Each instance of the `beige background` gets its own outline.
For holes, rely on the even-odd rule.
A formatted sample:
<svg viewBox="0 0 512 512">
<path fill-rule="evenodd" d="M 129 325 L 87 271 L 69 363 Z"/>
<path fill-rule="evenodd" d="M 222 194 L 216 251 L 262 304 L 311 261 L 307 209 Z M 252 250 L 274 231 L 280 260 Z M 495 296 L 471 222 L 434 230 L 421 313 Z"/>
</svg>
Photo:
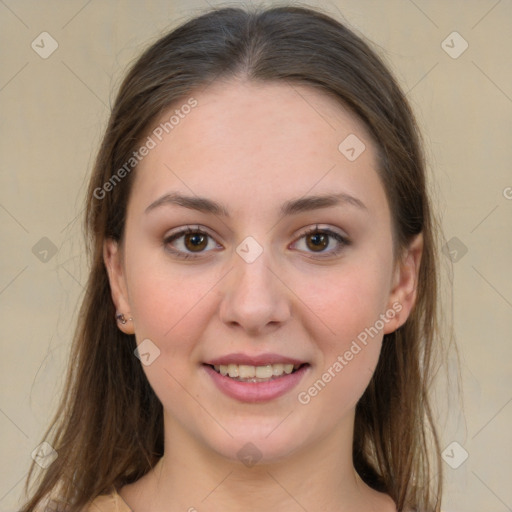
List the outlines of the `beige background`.
<svg viewBox="0 0 512 512">
<path fill-rule="evenodd" d="M 31 457 L 57 402 L 87 267 L 81 239 L 81 212 L 85 182 L 117 87 L 128 63 L 164 31 L 217 2 L 195 1 L 29 1 L 0 0 L 0 97 L 2 133 L 0 139 L 0 221 L 2 256 L 0 272 L 0 308 L 2 331 L 2 366 L 0 374 L 0 426 L 1 430 L 0 511 L 16 510 Z M 372 1 L 340 0 L 309 3 L 321 7 L 372 40 L 398 77 L 414 107 L 425 136 L 428 157 L 437 189 L 437 206 L 442 217 L 446 241 L 456 236 L 468 251 L 453 264 L 453 324 L 461 353 L 465 403 L 465 415 L 455 397 L 441 431 L 443 449 L 455 441 L 460 444 L 446 457 L 454 466 L 465 449 L 470 457 L 456 469 L 443 462 L 448 477 L 443 511 L 502 512 L 512 509 L 511 433 L 512 413 L 512 283 L 510 267 L 512 260 L 512 58 L 512 1 L 414 0 Z M 58 42 L 58 49 L 46 59 L 41 58 L 30 45 L 45 30 Z M 456 59 L 444 51 L 441 43 L 456 30 L 470 46 Z M 462 49 L 463 40 L 451 37 L 447 41 L 452 53 Z"/>
</svg>

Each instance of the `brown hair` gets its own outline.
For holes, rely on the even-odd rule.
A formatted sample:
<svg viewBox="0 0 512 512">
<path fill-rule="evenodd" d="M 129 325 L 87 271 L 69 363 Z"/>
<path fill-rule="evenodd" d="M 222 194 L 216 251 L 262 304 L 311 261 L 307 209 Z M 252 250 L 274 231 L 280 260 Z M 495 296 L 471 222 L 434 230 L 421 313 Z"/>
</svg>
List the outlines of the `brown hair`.
<svg viewBox="0 0 512 512">
<path fill-rule="evenodd" d="M 58 458 L 46 469 L 39 485 L 21 512 L 28 512 L 52 494 L 76 512 L 93 498 L 141 478 L 164 455 L 162 407 L 133 352 L 136 347 L 135 338 L 118 330 L 102 249 L 105 238 L 122 239 L 133 171 L 100 196 L 98 192 L 128 160 L 155 120 L 173 104 L 186 98 L 190 92 L 219 78 L 242 77 L 255 81 L 282 81 L 314 87 L 334 97 L 363 121 L 374 140 L 379 157 L 379 173 L 386 191 L 392 215 L 396 255 L 421 231 L 424 238 L 416 304 L 404 326 L 385 336 L 378 366 L 356 409 L 353 452 L 353 464 L 363 480 L 377 490 L 390 494 L 401 511 L 413 507 L 423 511 L 439 511 L 442 487 L 440 449 L 428 396 L 432 375 L 438 328 L 438 271 L 436 229 L 428 195 L 424 161 L 417 127 L 407 100 L 383 62 L 360 37 L 339 22 L 317 10 L 292 6 L 263 9 L 221 8 L 196 17 L 159 39 L 131 67 L 119 90 L 94 167 L 89 186 L 85 221 L 87 246 L 91 268 L 77 326 L 62 402 L 44 437 L 58 451 Z M 36 463 L 32 464 L 25 488 L 27 491 Z"/>
</svg>

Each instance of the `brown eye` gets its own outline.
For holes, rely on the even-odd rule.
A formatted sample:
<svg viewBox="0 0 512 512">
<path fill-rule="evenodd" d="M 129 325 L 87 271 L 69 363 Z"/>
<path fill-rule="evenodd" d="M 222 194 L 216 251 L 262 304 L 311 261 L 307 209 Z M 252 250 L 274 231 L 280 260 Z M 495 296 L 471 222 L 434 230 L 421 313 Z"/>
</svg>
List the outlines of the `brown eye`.
<svg viewBox="0 0 512 512">
<path fill-rule="evenodd" d="M 320 258 L 331 257 L 338 255 L 345 248 L 351 244 L 350 240 L 344 236 L 330 229 L 320 229 L 317 225 L 315 228 L 311 229 L 302 235 L 296 244 L 304 244 L 305 249 L 300 249 L 306 252 L 318 254 Z"/>
<path fill-rule="evenodd" d="M 329 236 L 323 233 L 315 233 L 311 235 L 307 235 L 306 240 L 307 246 L 316 252 L 323 251 L 329 244 Z"/>
<path fill-rule="evenodd" d="M 190 250 L 194 252 L 203 250 L 208 244 L 207 240 L 207 236 L 199 233 L 188 234 L 184 235 L 184 244 L 187 250 Z"/>
<path fill-rule="evenodd" d="M 207 249 L 209 241 L 214 239 L 207 233 L 198 228 L 187 228 L 177 232 L 165 238 L 164 243 L 165 248 L 174 255 L 184 259 L 198 257 L 209 252 Z"/>
</svg>

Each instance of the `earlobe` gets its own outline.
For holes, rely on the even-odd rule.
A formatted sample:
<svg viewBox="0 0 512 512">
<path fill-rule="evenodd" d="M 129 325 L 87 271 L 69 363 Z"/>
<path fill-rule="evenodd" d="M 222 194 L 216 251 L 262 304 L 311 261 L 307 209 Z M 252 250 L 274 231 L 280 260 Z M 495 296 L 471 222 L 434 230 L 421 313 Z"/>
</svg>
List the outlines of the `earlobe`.
<svg viewBox="0 0 512 512">
<path fill-rule="evenodd" d="M 112 299 L 116 309 L 116 316 L 112 321 L 116 321 L 120 330 L 127 334 L 134 334 L 133 321 L 130 312 L 130 308 L 124 271 L 123 267 L 122 254 L 120 247 L 117 241 L 109 238 L 105 240 L 103 247 L 103 259 L 108 275 Z"/>
<path fill-rule="evenodd" d="M 388 334 L 394 331 L 404 324 L 412 310 L 416 301 L 419 273 L 423 248 L 423 234 L 419 233 L 404 251 L 401 258 L 397 261 L 388 303 L 388 308 L 393 309 L 396 313 L 393 319 L 387 323 L 384 329 L 384 334 Z"/>
</svg>

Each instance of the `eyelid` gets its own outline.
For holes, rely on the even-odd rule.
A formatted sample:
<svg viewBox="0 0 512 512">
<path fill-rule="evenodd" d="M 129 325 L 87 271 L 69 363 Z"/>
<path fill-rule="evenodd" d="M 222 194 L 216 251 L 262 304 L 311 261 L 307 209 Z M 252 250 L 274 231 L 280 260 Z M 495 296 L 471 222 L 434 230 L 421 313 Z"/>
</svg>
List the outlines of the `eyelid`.
<svg viewBox="0 0 512 512">
<path fill-rule="evenodd" d="M 317 223 L 314 227 L 310 227 L 300 233 L 292 244 L 294 245 L 301 240 L 310 234 L 316 233 L 327 234 L 330 238 L 334 238 L 339 244 L 337 248 L 329 251 L 321 251 L 317 253 L 310 251 L 306 253 L 313 256 L 306 256 L 312 259 L 325 259 L 339 255 L 345 247 L 351 245 L 352 242 L 347 234 L 343 234 L 330 227 L 320 227 Z"/>
<path fill-rule="evenodd" d="M 170 243 L 181 238 L 189 233 L 202 234 L 214 241 L 216 239 L 208 232 L 207 228 L 197 224 L 195 225 L 190 225 L 181 227 L 165 235 L 163 240 L 163 244 L 167 251 L 176 256 L 183 259 L 191 258 L 192 259 L 201 257 L 212 251 L 201 251 L 197 253 L 180 251 L 175 249 L 171 249 L 168 247 Z"/>
<path fill-rule="evenodd" d="M 199 224 L 192 224 L 190 225 L 185 225 L 175 229 L 165 235 L 163 239 L 168 239 L 173 237 L 177 237 L 177 235 L 181 235 L 192 232 L 193 233 L 199 232 L 200 233 L 205 234 L 213 238 L 209 231 L 206 227 Z"/>
<path fill-rule="evenodd" d="M 295 236 L 299 239 L 309 234 L 318 232 L 322 233 L 326 233 L 339 236 L 339 237 L 344 239 L 349 244 L 349 236 L 343 231 L 338 228 L 335 228 L 328 225 L 323 226 L 317 223 L 309 227 L 304 228 Z"/>
</svg>

